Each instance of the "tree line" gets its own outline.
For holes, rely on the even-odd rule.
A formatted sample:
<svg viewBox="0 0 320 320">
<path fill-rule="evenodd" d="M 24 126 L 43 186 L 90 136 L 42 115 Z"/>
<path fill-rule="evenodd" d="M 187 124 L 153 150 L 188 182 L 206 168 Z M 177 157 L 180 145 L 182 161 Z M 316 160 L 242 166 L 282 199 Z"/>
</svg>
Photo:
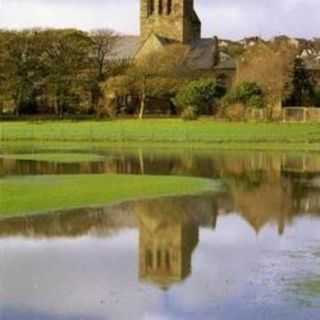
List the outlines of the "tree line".
<svg viewBox="0 0 320 320">
<path fill-rule="evenodd" d="M 116 68 L 121 68 L 120 63 L 116 64 L 110 57 L 114 45 L 118 38 L 114 32 L 107 30 L 98 30 L 88 33 L 73 29 L 59 30 L 50 30 L 33 29 L 20 31 L 0 31 L 0 109 L 13 111 L 17 114 L 48 113 L 59 115 L 66 113 L 95 113 L 101 100 L 102 92 L 100 85 L 116 72 Z"/>
<path fill-rule="evenodd" d="M 151 99 L 157 99 L 166 102 L 169 108 L 163 109 L 161 113 L 179 113 L 186 119 L 195 119 L 200 114 L 211 114 L 215 112 L 224 118 L 239 112 L 241 118 L 247 109 L 266 109 L 272 119 L 274 114 L 282 105 L 299 106 L 308 105 L 320 106 L 320 92 L 313 76 L 305 67 L 297 49 L 286 42 L 270 45 L 260 42 L 244 51 L 237 57 L 238 67 L 232 88 L 227 88 L 221 76 L 188 69 L 185 60 L 188 50 L 184 45 L 172 44 L 159 51 L 136 57 L 135 61 L 119 60 L 114 53 L 119 36 L 111 30 L 97 30 L 88 32 L 72 29 L 31 29 L 33 30 L 14 31 L 0 30 L 0 113 L 31 114 L 53 114 L 60 117 L 70 114 L 116 115 L 120 113 L 136 114 L 142 119 L 148 105 L 155 109 L 158 104 Z"/>
</svg>

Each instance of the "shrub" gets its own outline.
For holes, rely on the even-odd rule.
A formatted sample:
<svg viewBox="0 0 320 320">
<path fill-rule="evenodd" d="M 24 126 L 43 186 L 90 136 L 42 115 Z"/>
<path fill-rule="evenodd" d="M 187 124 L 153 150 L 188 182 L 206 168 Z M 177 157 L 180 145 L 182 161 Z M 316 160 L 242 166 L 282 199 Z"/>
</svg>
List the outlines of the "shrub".
<svg viewBox="0 0 320 320">
<path fill-rule="evenodd" d="M 186 121 L 193 121 L 198 119 L 198 114 L 195 108 L 191 106 L 188 106 L 188 107 L 184 109 L 181 115 L 181 118 Z"/>
<path fill-rule="evenodd" d="M 262 90 L 258 84 L 254 82 L 243 82 L 231 90 L 227 96 L 226 96 L 224 101 L 226 105 L 240 103 L 247 107 L 258 108 L 260 109 L 264 107 L 263 92 Z"/>
<path fill-rule="evenodd" d="M 238 99 L 243 103 L 248 104 L 251 99 L 257 97 L 262 97 L 263 95 L 262 89 L 261 89 L 257 83 L 253 82 L 243 82 L 237 87 L 236 88 L 236 94 Z"/>
<path fill-rule="evenodd" d="M 259 96 L 255 95 L 248 99 L 247 104 L 247 106 L 255 109 L 263 109 L 264 107 L 264 101 L 262 96 Z"/>
<path fill-rule="evenodd" d="M 200 79 L 191 81 L 181 88 L 178 92 L 175 99 L 178 106 L 182 108 L 189 108 L 189 106 L 193 106 L 193 110 L 197 113 L 205 113 L 214 103 L 215 99 L 221 98 L 225 93 L 225 89 L 222 85 L 218 83 L 213 79 Z"/>
<path fill-rule="evenodd" d="M 245 115 L 245 111 L 246 109 L 244 105 L 240 103 L 235 103 L 227 106 L 224 111 L 224 117 L 229 120 L 232 121 L 241 121 L 244 119 Z"/>
</svg>

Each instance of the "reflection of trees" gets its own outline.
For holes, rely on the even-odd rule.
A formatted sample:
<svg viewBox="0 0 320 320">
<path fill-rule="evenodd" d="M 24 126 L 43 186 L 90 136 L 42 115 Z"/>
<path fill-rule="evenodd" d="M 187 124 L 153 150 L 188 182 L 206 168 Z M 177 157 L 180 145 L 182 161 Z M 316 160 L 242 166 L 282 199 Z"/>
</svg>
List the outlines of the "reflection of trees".
<svg viewBox="0 0 320 320">
<path fill-rule="evenodd" d="M 81 163 L 63 163 L 40 161 L 21 160 L 9 159 L 0 159 L 0 176 L 9 175 L 31 175 L 40 174 L 44 175 L 49 174 L 68 174 L 91 173 L 99 173 L 104 172 L 104 162 L 93 162 L 89 163 L 85 162 Z"/>
<path fill-rule="evenodd" d="M 136 227 L 137 223 L 135 216 L 129 213 L 127 209 L 127 205 L 123 204 L 113 208 L 95 208 L 71 210 L 52 213 L 48 214 L 32 216 L 11 218 L 0 220 L 0 237 L 13 236 L 21 236 L 33 238 L 50 238 L 63 237 L 74 238 L 84 236 L 90 234 L 100 237 L 110 236 L 115 233 L 124 228 L 131 228 Z"/>
<path fill-rule="evenodd" d="M 212 152 L 200 150 L 186 149 L 172 149 L 159 152 L 154 149 L 148 150 L 142 148 L 132 149 L 128 149 L 120 148 L 94 151 L 104 155 L 106 159 L 104 162 L 92 163 L 69 164 L 29 161 L 17 161 L 13 159 L 0 159 L 0 174 L 42 174 L 65 173 L 120 173 L 143 174 L 179 174 L 196 176 L 201 177 L 241 177 L 249 179 L 248 184 L 249 186 L 260 180 L 259 175 L 266 175 L 269 177 L 278 177 L 287 172 L 294 172 L 298 174 L 312 173 L 316 174 L 320 173 L 320 155 L 314 154 L 299 154 L 256 152 L 220 151 L 216 151 Z"/>
<path fill-rule="evenodd" d="M 155 203 L 159 204 L 159 200 L 139 200 L 120 204 L 109 207 L 97 208 L 77 209 L 33 216 L 6 218 L 8 219 L 0 219 L 0 237 L 13 236 L 23 236 L 33 238 L 78 237 L 90 234 L 94 236 L 103 237 L 108 236 L 124 228 L 138 228 L 139 226 L 136 214 L 135 214 L 137 206 L 146 206 L 146 203 Z M 206 195 L 190 196 L 171 198 L 163 198 L 161 201 L 162 204 L 170 203 L 172 211 L 184 210 L 188 212 L 188 216 L 193 216 L 194 221 L 199 225 L 213 225 L 216 218 L 216 208 L 214 196 L 211 194 Z"/>
<path fill-rule="evenodd" d="M 291 191 L 292 190 L 282 187 L 279 181 L 264 181 L 266 182 L 251 190 L 232 188 L 232 195 L 236 209 L 246 219 L 256 232 L 258 232 L 267 224 L 271 222 L 277 224 L 280 235 L 283 233 L 285 223 L 291 221 L 292 206 Z"/>
<path fill-rule="evenodd" d="M 316 215 L 320 213 L 320 188 L 309 188 L 306 181 L 282 175 L 277 178 L 265 175 L 259 183 L 256 182 L 248 186 L 248 179 L 242 179 L 242 176 L 230 178 L 227 181 L 229 193 L 233 203 L 233 210 L 237 212 L 243 216 L 253 228 L 258 233 L 267 223 L 275 223 L 278 227 L 279 234 L 283 233 L 286 225 L 291 223 L 296 216 L 303 214 L 314 214 Z"/>
<path fill-rule="evenodd" d="M 217 216 L 217 207 L 216 200 L 213 194 L 206 195 L 165 198 L 154 200 L 143 200 L 121 204 L 113 207 L 84 209 L 38 216 L 0 220 L 0 237 L 19 236 L 38 239 L 45 238 L 47 239 L 61 237 L 75 238 L 87 235 L 104 238 L 108 237 L 121 230 L 129 228 L 139 228 L 139 239 L 140 275 L 141 279 L 152 281 L 163 288 L 177 282 L 181 281 L 190 275 L 192 254 L 199 241 L 199 226 L 215 227 Z"/>
</svg>

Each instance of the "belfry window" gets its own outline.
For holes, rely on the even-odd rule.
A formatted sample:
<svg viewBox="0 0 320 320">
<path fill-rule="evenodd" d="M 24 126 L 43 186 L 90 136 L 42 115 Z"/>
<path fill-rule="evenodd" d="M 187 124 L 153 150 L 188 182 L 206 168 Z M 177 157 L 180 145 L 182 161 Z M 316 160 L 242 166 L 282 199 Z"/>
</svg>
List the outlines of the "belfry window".
<svg viewBox="0 0 320 320">
<path fill-rule="evenodd" d="M 172 0 L 167 0 L 167 15 L 170 15 L 172 11 Z"/>
<path fill-rule="evenodd" d="M 159 10 L 158 11 L 159 15 L 162 15 L 163 13 L 163 0 L 159 0 Z"/>
<path fill-rule="evenodd" d="M 154 0 L 148 0 L 148 6 L 147 10 L 148 12 L 148 16 L 152 15 L 154 12 L 155 7 Z"/>
</svg>

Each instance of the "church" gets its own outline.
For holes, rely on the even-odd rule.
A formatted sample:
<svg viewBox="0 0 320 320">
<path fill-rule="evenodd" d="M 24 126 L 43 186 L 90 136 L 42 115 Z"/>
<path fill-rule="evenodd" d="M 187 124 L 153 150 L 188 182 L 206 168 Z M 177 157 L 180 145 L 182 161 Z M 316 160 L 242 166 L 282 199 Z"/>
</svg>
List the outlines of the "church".
<svg viewBox="0 0 320 320">
<path fill-rule="evenodd" d="M 170 55 L 170 47 L 177 45 L 183 49 L 183 57 L 182 65 L 187 74 L 191 74 L 195 77 L 209 77 L 218 78 L 227 87 L 231 86 L 235 77 L 236 71 L 236 64 L 235 60 L 219 49 L 219 40 L 217 37 L 207 38 L 201 38 L 201 22 L 196 12 L 194 5 L 194 0 L 140 0 L 140 36 L 120 36 L 115 45 L 111 54 L 112 59 L 120 61 L 136 61 L 151 53 L 156 53 L 167 49 Z M 112 79 L 107 83 L 105 92 L 106 102 L 106 109 L 113 110 L 117 113 L 136 114 L 140 104 L 140 100 L 136 97 L 117 89 L 114 85 Z M 165 97 L 161 98 L 147 97 L 146 102 L 146 113 L 153 114 L 169 114 L 174 115 L 178 113 L 176 106 L 172 102 L 172 100 Z M 208 114 L 212 114 L 213 110 L 208 110 Z"/>
<path fill-rule="evenodd" d="M 232 58 L 219 50 L 219 41 L 217 37 L 207 38 L 201 38 L 201 22 L 194 8 L 194 0 L 140 0 L 140 36 L 121 36 L 118 42 L 114 49 L 113 56 L 119 59 L 133 59 L 149 53 L 166 47 L 166 46 L 174 43 L 183 45 L 187 50 L 186 58 L 184 63 L 189 69 L 194 70 L 208 74 L 224 76 L 229 83 L 231 83 L 236 70 L 236 63 Z"/>
</svg>

